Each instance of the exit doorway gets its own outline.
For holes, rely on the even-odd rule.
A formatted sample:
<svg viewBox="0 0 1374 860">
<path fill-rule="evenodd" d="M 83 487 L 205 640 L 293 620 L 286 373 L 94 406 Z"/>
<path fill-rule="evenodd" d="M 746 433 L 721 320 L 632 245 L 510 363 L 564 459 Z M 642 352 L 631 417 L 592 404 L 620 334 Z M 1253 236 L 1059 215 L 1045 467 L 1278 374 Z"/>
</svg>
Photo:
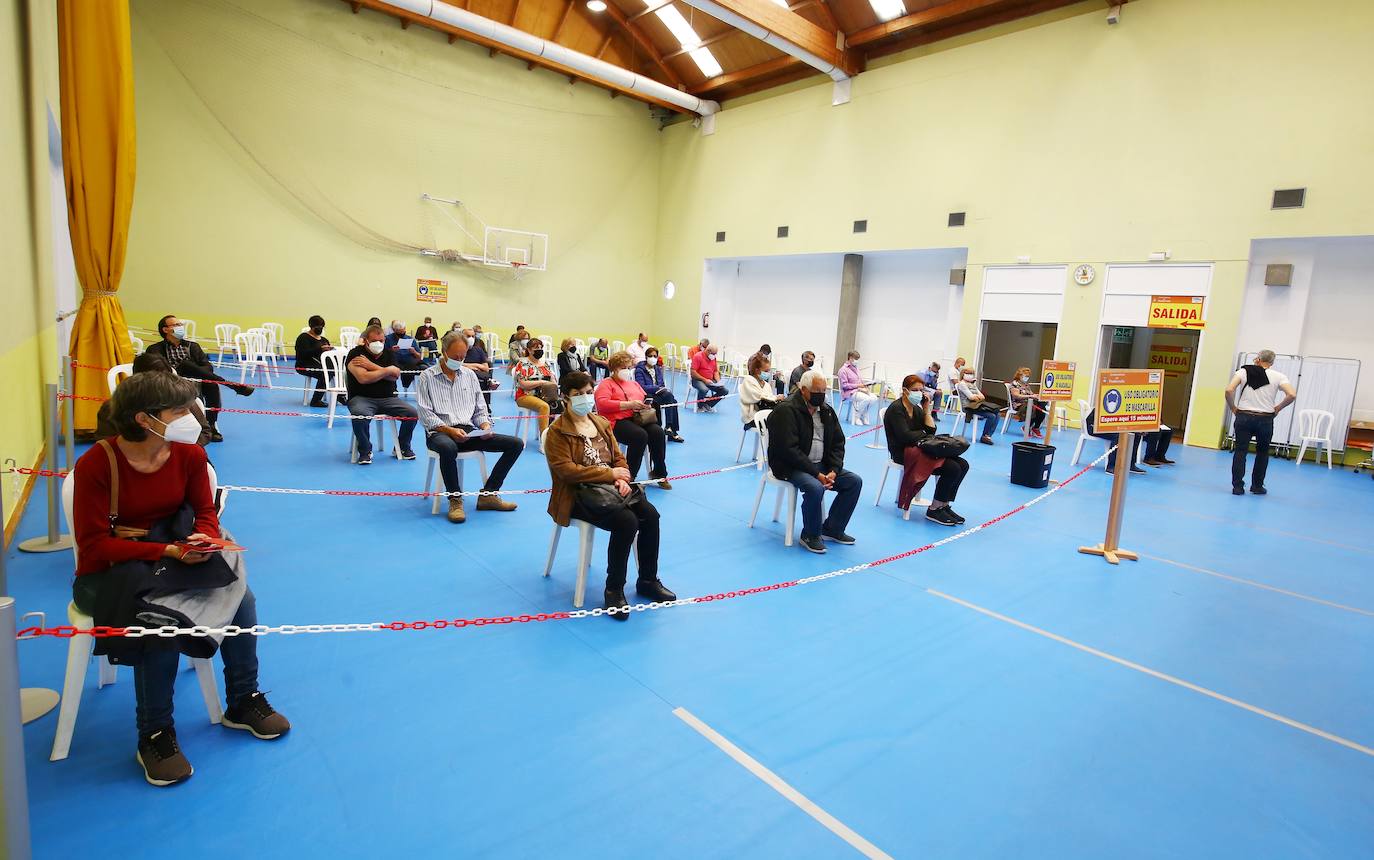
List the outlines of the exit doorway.
<svg viewBox="0 0 1374 860">
<path fill-rule="evenodd" d="M 1196 363 L 1201 334 L 1195 331 L 1104 325 L 1102 332 L 1098 367 L 1106 369 L 1154 369 L 1164 371 L 1162 421 L 1175 430 L 1175 437 L 1181 439 L 1185 429 L 1191 403 Z"/>
<path fill-rule="evenodd" d="M 983 392 L 989 399 L 1005 404 L 1008 398 L 1004 383 L 1012 380 L 1017 368 L 1030 367 L 1032 379 L 1038 379 L 1042 361 L 1054 359 L 1057 334 L 1057 327 L 1055 323 L 983 320 L 978 356 L 974 364 L 978 372 Z"/>
</svg>

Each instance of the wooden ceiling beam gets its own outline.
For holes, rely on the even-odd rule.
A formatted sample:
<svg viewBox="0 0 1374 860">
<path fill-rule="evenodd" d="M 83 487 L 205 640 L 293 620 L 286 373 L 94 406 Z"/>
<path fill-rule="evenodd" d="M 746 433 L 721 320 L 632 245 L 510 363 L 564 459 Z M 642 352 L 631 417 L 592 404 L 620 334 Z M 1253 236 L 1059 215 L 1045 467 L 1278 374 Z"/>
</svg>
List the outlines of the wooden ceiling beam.
<svg viewBox="0 0 1374 860">
<path fill-rule="evenodd" d="M 851 47 L 858 47 L 920 27 L 936 25 L 955 17 L 999 5 L 1005 5 L 1005 0 L 952 0 L 944 3 L 854 32 L 848 37 L 847 42 Z"/>
<path fill-rule="evenodd" d="M 740 31 L 733 28 L 730 28 L 725 31 L 703 40 L 697 45 L 690 48 L 680 48 L 677 50 L 663 55 L 664 62 L 666 61 L 688 53 L 700 47 L 708 47 L 730 37 L 744 34 Z"/>
<path fill-rule="evenodd" d="M 694 87 L 694 92 L 700 95 L 719 89 L 748 83 L 756 79 L 771 75 L 803 65 L 801 60 L 789 55 L 785 55 L 781 57 L 711 78 Z"/>
<path fill-rule="evenodd" d="M 568 1 L 561 13 L 556 26 L 550 38 L 551 41 L 558 43 L 566 23 L 569 18 L 574 6 L 577 4 L 578 0 L 568 0 Z"/>
<path fill-rule="evenodd" d="M 838 22 L 827 0 L 814 0 L 819 9 L 828 27 L 835 32 L 841 32 Z M 791 7 L 793 11 L 808 4 L 804 2 Z"/>
<path fill-rule="evenodd" d="M 633 41 L 640 46 L 665 77 L 665 82 L 680 90 L 685 90 L 683 82 L 679 76 L 668 66 L 657 47 L 636 24 L 630 21 L 624 12 L 615 4 L 614 0 L 607 0 L 606 13 L 620 25 L 624 28 Z"/>
<path fill-rule="evenodd" d="M 818 25 L 788 9 L 782 8 L 771 0 L 682 0 L 689 5 L 710 15 L 718 7 L 772 34 L 781 40 L 797 47 L 852 76 L 858 74 L 862 68 L 862 60 L 857 54 L 837 46 L 844 43 L 842 36 L 835 31 Z"/>
<path fill-rule="evenodd" d="M 1029 4 L 996 10 L 988 14 L 950 23 L 940 27 L 924 29 L 917 32 L 909 32 L 904 36 L 873 45 L 864 52 L 868 58 L 881 57 L 924 45 L 929 44 L 1072 5 L 1081 0 L 1039 0 Z"/>
<path fill-rule="evenodd" d="M 623 88 L 538 56 L 499 43 L 489 39 L 389 4 L 381 0 L 344 0 L 351 6 L 355 4 L 397 18 L 405 18 L 424 27 L 457 37 L 463 40 L 489 49 L 492 55 L 500 53 L 552 70 L 573 80 L 582 80 L 609 90 L 617 90 L 638 100 L 663 107 L 678 113 L 691 113 L 678 106 L 644 93 Z"/>
<path fill-rule="evenodd" d="M 605 53 L 608 49 L 611 43 L 614 33 L 612 30 L 608 30 L 605 34 L 602 42 L 594 56 L 598 59 L 602 59 Z"/>
</svg>

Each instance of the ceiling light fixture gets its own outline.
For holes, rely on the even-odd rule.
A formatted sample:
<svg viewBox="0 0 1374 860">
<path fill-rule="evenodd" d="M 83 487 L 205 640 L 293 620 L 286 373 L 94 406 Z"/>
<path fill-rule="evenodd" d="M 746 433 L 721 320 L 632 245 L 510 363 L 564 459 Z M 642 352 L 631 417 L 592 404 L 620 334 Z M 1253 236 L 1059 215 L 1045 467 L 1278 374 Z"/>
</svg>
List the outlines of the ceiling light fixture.
<svg viewBox="0 0 1374 860">
<path fill-rule="evenodd" d="M 605 0 L 587 0 L 586 7 L 589 11 L 596 13 L 600 13 L 605 11 L 607 7 Z"/>
<path fill-rule="evenodd" d="M 902 0 L 869 0 L 871 7 L 881 22 L 887 22 L 906 15 L 906 10 Z"/>
</svg>

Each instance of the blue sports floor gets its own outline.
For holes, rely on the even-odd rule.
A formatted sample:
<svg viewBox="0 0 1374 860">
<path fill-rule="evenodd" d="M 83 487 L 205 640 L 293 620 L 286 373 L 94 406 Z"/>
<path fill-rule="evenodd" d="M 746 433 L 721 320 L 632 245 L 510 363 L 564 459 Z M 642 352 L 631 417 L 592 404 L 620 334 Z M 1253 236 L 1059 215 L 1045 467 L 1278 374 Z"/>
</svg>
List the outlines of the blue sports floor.
<svg viewBox="0 0 1374 860">
<path fill-rule="evenodd" d="M 35 854 L 167 857 L 243 851 L 262 857 L 390 857 L 421 850 L 445 857 L 814 858 L 877 856 L 939 858 L 1372 857 L 1374 846 L 1374 481 L 1346 472 L 1274 460 L 1267 497 L 1231 497 L 1224 453 L 1175 446 L 1176 466 L 1131 479 L 1123 544 L 1144 557 L 1116 568 L 1075 549 L 1102 540 L 1109 479 L 1097 469 L 1040 504 L 969 538 L 866 572 L 738 599 L 636 614 L 625 624 L 602 617 L 446 631 L 270 636 L 259 639 L 263 688 L 295 729 L 274 744 L 209 724 L 191 673 L 177 685 L 178 731 L 196 776 L 172 790 L 148 787 L 134 761 L 132 673 L 100 691 L 90 671 L 69 759 L 49 763 L 55 713 L 24 728 Z M 264 624 L 435 619 L 569 610 L 577 553 L 575 532 L 566 532 L 552 578 L 541 578 L 552 525 L 542 496 L 524 497 L 516 514 L 475 512 L 463 526 L 429 514 L 428 500 L 232 493 L 223 521 L 245 547 Z M 818 556 L 784 546 L 767 498 L 758 528 L 746 528 L 759 473 L 745 469 L 648 491 L 663 516 L 663 582 L 684 597 L 790 580 L 889 556 L 953 533 L 895 510 L 895 472 L 877 508 L 872 497 L 886 457 L 852 441 L 846 465 L 865 479 L 865 494 L 850 529 L 859 543 Z M 227 414 L 211 454 L 223 484 L 420 490 L 426 459 L 349 466 L 347 422 Z M 1037 494 L 1007 482 L 1010 436 L 970 451 L 973 466 L 955 507 L 973 524 L 996 517 Z M 9 576 L 20 607 L 65 624 L 71 555 L 11 555 Z M 737 405 L 729 400 L 717 415 L 685 415 L 686 445 L 669 445 L 673 475 L 731 463 L 738 440 Z M 674 712 L 683 708 L 838 822 L 830 830 Z M 25 684 L 60 688 L 66 643 L 48 637 L 19 643 Z M 519 461 L 506 488 L 548 487 L 544 459 L 531 447 Z M 225 406 L 296 410 L 300 394 L 262 392 Z M 586 606 L 599 606 L 606 535 L 599 533 Z M 19 531 L 26 538 L 44 531 L 41 485 Z M 1055 477 L 1066 478 L 1075 430 L 1062 434 Z"/>
</svg>

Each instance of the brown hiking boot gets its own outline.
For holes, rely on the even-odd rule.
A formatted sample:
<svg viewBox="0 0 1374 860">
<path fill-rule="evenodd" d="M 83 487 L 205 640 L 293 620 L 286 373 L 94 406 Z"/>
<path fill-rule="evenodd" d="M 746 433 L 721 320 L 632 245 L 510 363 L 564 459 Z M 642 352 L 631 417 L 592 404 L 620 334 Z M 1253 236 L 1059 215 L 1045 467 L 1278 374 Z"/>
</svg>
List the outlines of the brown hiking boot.
<svg viewBox="0 0 1374 860">
<path fill-rule="evenodd" d="M 222 718 L 222 723 L 225 727 L 249 731 L 258 739 L 273 740 L 289 732 L 291 727 L 289 721 L 281 714 L 275 711 L 261 692 L 254 692 L 226 709 Z"/>
<path fill-rule="evenodd" d="M 462 498 L 449 498 L 449 511 L 447 516 L 449 521 L 453 523 L 464 523 L 466 518 Z"/>
<path fill-rule="evenodd" d="M 480 511 L 491 511 L 510 512 L 517 509 L 517 504 L 505 501 L 497 495 L 482 495 L 478 497 L 477 508 Z"/>
<path fill-rule="evenodd" d="M 193 774 L 193 768 L 179 748 L 174 728 L 169 727 L 155 732 L 140 740 L 135 758 L 143 769 L 147 782 L 154 786 L 165 787 L 184 781 Z"/>
</svg>

